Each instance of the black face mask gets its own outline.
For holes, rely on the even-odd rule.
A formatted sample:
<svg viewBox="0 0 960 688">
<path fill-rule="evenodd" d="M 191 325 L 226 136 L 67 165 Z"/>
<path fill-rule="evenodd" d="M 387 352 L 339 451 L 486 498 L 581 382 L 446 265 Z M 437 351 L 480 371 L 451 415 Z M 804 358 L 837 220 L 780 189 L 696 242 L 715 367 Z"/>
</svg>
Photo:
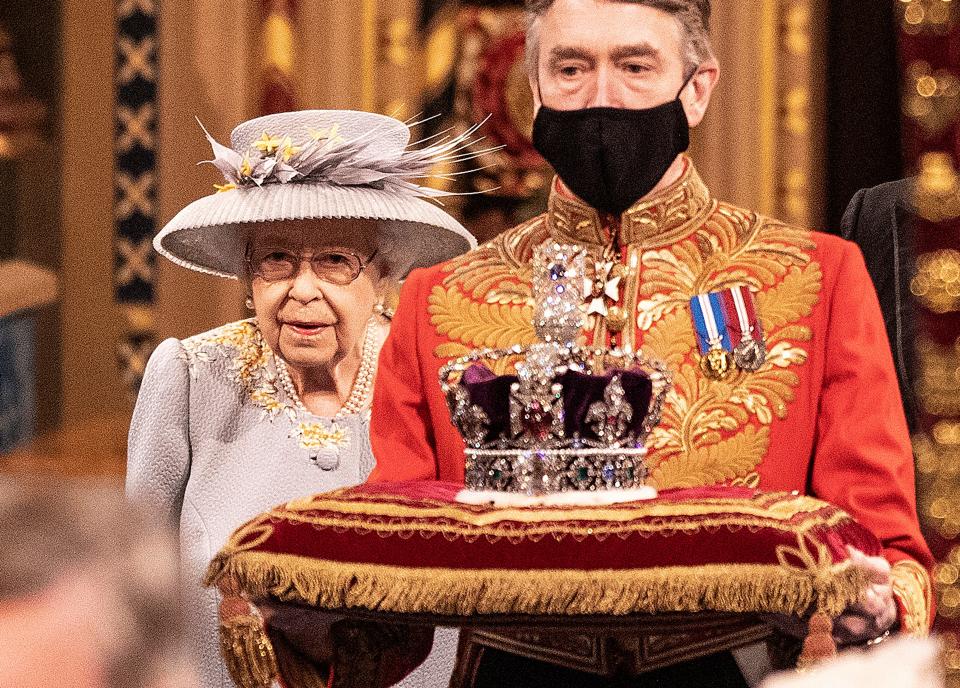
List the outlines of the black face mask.
<svg viewBox="0 0 960 688">
<path fill-rule="evenodd" d="M 649 109 L 627 109 L 608 107 L 596 107 L 577 110 L 557 110 L 541 105 L 534 122 L 533 146 L 552 166 L 561 179 L 571 191 L 597 210 L 619 215 L 655 187 L 679 154 L 687 150 L 689 143 L 689 125 L 678 93 L 674 100 Z M 680 91 L 688 84 L 692 74 Z"/>
</svg>

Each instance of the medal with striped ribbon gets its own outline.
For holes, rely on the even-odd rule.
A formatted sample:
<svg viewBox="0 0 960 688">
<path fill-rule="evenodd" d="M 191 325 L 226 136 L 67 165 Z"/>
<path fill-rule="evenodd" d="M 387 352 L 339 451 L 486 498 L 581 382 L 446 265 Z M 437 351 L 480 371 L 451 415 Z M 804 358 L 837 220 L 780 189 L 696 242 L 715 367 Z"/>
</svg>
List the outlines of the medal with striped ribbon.
<svg viewBox="0 0 960 688">
<path fill-rule="evenodd" d="M 736 342 L 733 351 L 733 359 L 739 369 L 749 372 L 754 372 L 760 369 L 766 360 L 767 351 L 762 329 L 759 322 L 752 293 L 747 286 L 741 285 L 723 291 L 721 295 L 730 328 L 731 339 Z"/>
<path fill-rule="evenodd" d="M 734 361 L 732 353 L 733 346 L 729 334 L 723 305 L 719 293 L 714 292 L 707 294 L 699 294 L 691 299 L 691 310 L 700 350 L 700 369 L 708 378 L 715 380 L 722 380 L 728 377 L 734 369 Z"/>
</svg>

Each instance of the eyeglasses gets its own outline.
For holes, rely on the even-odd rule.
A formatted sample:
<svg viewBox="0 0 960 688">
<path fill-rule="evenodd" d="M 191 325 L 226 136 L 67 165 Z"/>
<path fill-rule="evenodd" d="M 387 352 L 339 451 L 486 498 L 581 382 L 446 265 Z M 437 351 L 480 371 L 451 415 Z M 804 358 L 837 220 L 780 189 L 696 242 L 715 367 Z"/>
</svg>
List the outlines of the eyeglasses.
<svg viewBox="0 0 960 688">
<path fill-rule="evenodd" d="M 341 286 L 353 283 L 376 256 L 376 251 L 365 261 L 354 252 L 341 249 L 322 251 L 307 255 L 294 253 L 281 249 L 269 249 L 262 252 L 253 252 L 247 256 L 249 273 L 268 282 L 277 282 L 287 280 L 295 276 L 304 260 L 309 260 L 312 270 L 320 280 Z"/>
</svg>

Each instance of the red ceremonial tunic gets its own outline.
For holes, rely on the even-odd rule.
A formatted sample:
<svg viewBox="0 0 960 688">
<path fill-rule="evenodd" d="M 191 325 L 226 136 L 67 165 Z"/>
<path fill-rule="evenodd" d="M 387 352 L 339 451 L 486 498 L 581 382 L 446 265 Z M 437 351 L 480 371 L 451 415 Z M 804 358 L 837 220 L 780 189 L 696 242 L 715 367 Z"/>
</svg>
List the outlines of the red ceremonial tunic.
<svg viewBox="0 0 960 688">
<path fill-rule="evenodd" d="M 931 620 L 930 553 L 920 533 L 915 503 L 913 458 L 892 358 L 875 292 L 857 246 L 837 237 L 800 229 L 712 199 L 689 160 L 680 181 L 627 209 L 618 222 L 605 222 L 595 210 L 554 190 L 548 212 L 447 263 L 412 273 L 403 286 L 396 318 L 381 354 L 372 412 L 371 435 L 377 466 L 371 480 L 464 479 L 464 443 L 452 423 L 438 380 L 438 369 L 450 359 L 484 347 L 504 347 L 535 342 L 531 288 L 532 249 L 548 239 L 583 245 L 598 266 L 611 261 L 621 279 L 610 292 L 596 291 L 582 342 L 636 349 L 666 362 L 673 374 L 673 388 L 666 399 L 662 421 L 648 438 L 650 481 L 657 489 L 725 484 L 810 494 L 842 507 L 875 533 L 884 545 L 905 630 L 925 633 Z M 751 289 L 769 353 L 757 372 L 736 371 L 724 380 L 709 379 L 702 371 L 690 304 L 691 297 L 740 285 Z"/>
</svg>

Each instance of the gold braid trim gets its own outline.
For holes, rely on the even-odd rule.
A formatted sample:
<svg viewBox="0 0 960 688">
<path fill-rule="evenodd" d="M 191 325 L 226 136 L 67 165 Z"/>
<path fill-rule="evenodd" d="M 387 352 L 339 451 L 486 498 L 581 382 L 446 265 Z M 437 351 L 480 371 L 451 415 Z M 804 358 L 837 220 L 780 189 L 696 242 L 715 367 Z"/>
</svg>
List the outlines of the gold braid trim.
<svg viewBox="0 0 960 688">
<path fill-rule="evenodd" d="M 449 502 L 419 500 L 415 503 L 398 503 L 393 495 L 380 500 L 378 495 L 364 495 L 362 500 L 349 501 L 336 494 L 324 494 L 290 501 L 280 508 L 272 510 L 271 515 L 284 520 L 334 526 L 352 516 L 402 519 L 416 517 L 418 529 L 425 527 L 421 519 L 446 519 L 462 526 L 484 528 L 504 523 L 544 524 L 551 532 L 575 522 L 590 522 L 592 526 L 609 521 L 612 527 L 643 528 L 658 532 L 674 526 L 672 522 L 680 517 L 696 517 L 697 521 L 690 525 L 708 528 L 729 525 L 748 527 L 766 527 L 794 531 L 799 529 L 794 517 L 816 515 L 816 520 L 809 519 L 809 526 L 832 526 L 851 518 L 848 514 L 820 500 L 804 495 L 788 495 L 773 493 L 758 498 L 704 499 L 687 502 L 654 501 L 627 505 L 616 508 L 588 507 L 560 507 L 477 509 Z M 641 524 L 642 519 L 658 519 L 653 525 Z M 317 516 L 308 512 L 330 512 L 329 516 Z M 671 523 L 663 524 L 662 519 L 669 519 Z"/>
<path fill-rule="evenodd" d="M 637 535 L 648 538 L 673 533 L 697 533 L 705 530 L 723 528 L 733 529 L 748 528 L 776 530 L 801 536 L 817 526 L 824 525 L 829 527 L 850 519 L 846 513 L 834 514 L 820 522 L 801 528 L 792 523 L 779 523 L 763 517 L 740 516 L 733 514 L 688 521 L 674 520 L 667 525 L 660 521 L 637 521 L 630 523 L 612 523 L 608 520 L 569 523 L 547 522 L 537 525 L 519 525 L 512 523 L 473 526 L 467 523 L 452 523 L 432 522 L 412 523 L 408 521 L 392 522 L 377 522 L 363 516 L 350 517 L 344 514 L 328 517 L 294 515 L 283 511 L 281 517 L 289 522 L 309 524 L 317 528 L 349 529 L 359 533 L 398 534 L 402 537 L 413 533 L 426 537 L 439 534 L 448 539 L 484 537 L 492 543 L 504 538 L 512 542 L 535 541 L 549 536 L 560 542 L 568 536 L 578 541 L 591 537 L 600 543 L 612 535 Z M 520 523 L 537 521 L 524 519 Z"/>
<path fill-rule="evenodd" d="M 912 560 L 902 560 L 895 563 L 892 567 L 891 574 L 893 591 L 900 603 L 903 614 L 901 621 L 901 632 L 920 637 L 925 637 L 929 634 L 930 618 L 932 607 L 932 588 L 928 572 L 918 563 Z"/>
<path fill-rule="evenodd" d="M 420 568 L 326 561 L 298 556 L 247 551 L 220 560 L 208 576 L 214 580 L 224 575 L 236 577 L 250 598 L 271 598 L 329 609 L 359 608 L 399 613 L 422 613 L 465 616 L 483 614 L 583 615 L 714 611 L 744 613 L 755 612 L 802 614 L 814 607 L 834 617 L 857 600 L 868 582 L 864 573 L 847 562 L 809 569 L 782 561 L 779 565 L 751 564 L 715 564 L 698 566 L 624 570 L 523 570 Z"/>
<path fill-rule="evenodd" d="M 269 688 L 278 674 L 277 658 L 272 644 L 264 629 L 261 618 L 251 615 L 244 615 L 222 622 L 220 626 L 220 639 L 221 651 L 232 679 L 241 688 Z"/>
</svg>

